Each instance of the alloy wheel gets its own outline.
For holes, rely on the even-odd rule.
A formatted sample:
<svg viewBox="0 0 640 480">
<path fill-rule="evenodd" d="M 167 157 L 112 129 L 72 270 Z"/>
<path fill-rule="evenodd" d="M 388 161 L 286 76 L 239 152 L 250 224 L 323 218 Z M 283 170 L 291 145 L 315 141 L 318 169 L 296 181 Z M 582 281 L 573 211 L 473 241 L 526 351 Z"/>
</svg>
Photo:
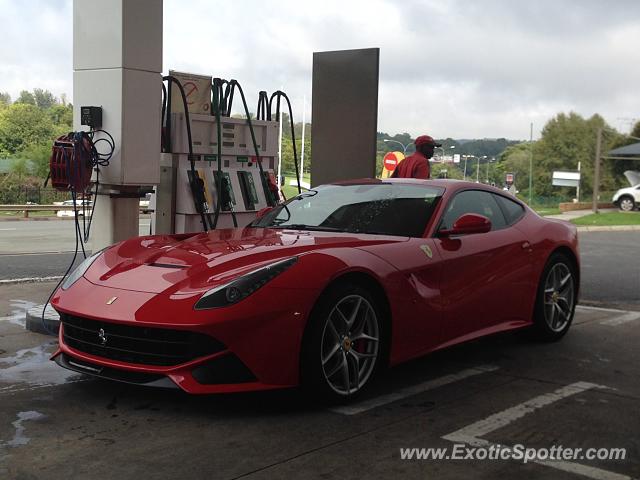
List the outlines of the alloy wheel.
<svg viewBox="0 0 640 480">
<path fill-rule="evenodd" d="M 322 333 L 321 356 L 321 361 L 323 373 L 327 382 L 335 392 L 341 395 L 351 395 L 358 391 L 367 381 L 373 372 L 380 350 L 380 337 L 378 320 L 374 309 L 367 299 L 359 295 L 348 295 L 340 300 L 331 311 L 327 319 Z"/>
<path fill-rule="evenodd" d="M 634 202 L 629 198 L 623 198 L 620 202 L 620 209 L 624 211 L 632 211 L 634 207 Z"/>
<path fill-rule="evenodd" d="M 544 305 L 545 319 L 548 326 L 553 332 L 559 332 L 563 330 L 570 321 L 573 311 L 575 298 L 573 274 L 567 265 L 563 263 L 556 263 L 551 269 L 548 274 L 545 282 L 544 299 Z"/>
</svg>

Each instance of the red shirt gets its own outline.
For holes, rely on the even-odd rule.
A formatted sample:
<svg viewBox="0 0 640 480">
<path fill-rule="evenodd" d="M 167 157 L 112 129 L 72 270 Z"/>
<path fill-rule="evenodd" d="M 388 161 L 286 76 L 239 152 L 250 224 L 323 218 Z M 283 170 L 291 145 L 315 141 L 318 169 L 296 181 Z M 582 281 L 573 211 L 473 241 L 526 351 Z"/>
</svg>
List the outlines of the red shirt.
<svg viewBox="0 0 640 480">
<path fill-rule="evenodd" d="M 415 153 L 407 157 L 398 164 L 392 175 L 393 178 L 405 178 L 426 179 L 430 179 L 430 168 L 428 160 L 421 152 L 415 152 Z"/>
</svg>

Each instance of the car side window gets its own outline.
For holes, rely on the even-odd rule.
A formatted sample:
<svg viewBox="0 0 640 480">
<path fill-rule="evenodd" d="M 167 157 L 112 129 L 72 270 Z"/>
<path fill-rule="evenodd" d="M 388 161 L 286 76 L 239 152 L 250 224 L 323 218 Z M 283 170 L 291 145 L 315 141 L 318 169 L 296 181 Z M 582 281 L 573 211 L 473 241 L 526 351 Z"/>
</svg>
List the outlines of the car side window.
<svg viewBox="0 0 640 480">
<path fill-rule="evenodd" d="M 470 213 L 482 215 L 488 218 L 492 224 L 492 230 L 497 230 L 505 227 L 507 223 L 501 209 L 491 193 L 478 190 L 469 190 L 458 193 L 450 202 L 443 216 L 440 229 L 450 229 L 458 218 L 462 215 Z"/>
<path fill-rule="evenodd" d="M 506 219 L 508 225 L 512 225 L 518 221 L 525 214 L 525 209 L 518 203 L 514 201 L 504 197 L 500 195 L 493 195 L 493 196 L 503 209 Z"/>
</svg>

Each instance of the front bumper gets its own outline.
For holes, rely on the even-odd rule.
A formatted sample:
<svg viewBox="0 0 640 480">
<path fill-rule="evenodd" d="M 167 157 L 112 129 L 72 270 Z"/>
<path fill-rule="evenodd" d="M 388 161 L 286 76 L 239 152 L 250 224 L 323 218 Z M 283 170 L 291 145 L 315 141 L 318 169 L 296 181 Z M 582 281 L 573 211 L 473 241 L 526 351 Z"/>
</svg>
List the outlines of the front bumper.
<svg viewBox="0 0 640 480">
<path fill-rule="evenodd" d="M 307 312 L 303 305 L 313 305 L 313 291 L 261 289 L 250 298 L 231 307 L 206 311 L 193 311 L 195 296 L 175 296 L 129 291 L 95 285 L 82 278 L 68 290 L 56 292 L 52 300 L 53 307 L 64 317 L 73 316 L 103 323 L 108 335 L 110 326 L 133 326 L 145 329 L 174 329 L 208 335 L 222 344 L 222 350 L 173 365 L 155 365 L 140 363 L 118 357 L 106 358 L 94 344 L 89 348 L 65 340 L 63 321 L 59 333 L 59 349 L 52 357 L 59 365 L 72 370 L 113 380 L 152 386 L 176 386 L 189 393 L 198 394 L 239 392 L 292 387 L 299 383 L 299 353 Z M 112 297 L 119 297 L 115 303 L 107 304 Z"/>
</svg>

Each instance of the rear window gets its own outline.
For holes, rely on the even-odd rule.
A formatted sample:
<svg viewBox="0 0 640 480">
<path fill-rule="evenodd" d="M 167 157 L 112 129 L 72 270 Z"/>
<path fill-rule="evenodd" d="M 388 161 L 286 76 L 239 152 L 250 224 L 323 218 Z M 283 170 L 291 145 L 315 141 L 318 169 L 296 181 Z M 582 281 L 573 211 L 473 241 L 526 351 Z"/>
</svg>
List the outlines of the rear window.
<svg viewBox="0 0 640 480">
<path fill-rule="evenodd" d="M 508 224 L 511 225 L 515 223 L 523 216 L 525 211 L 523 207 L 518 203 L 500 195 L 494 195 L 494 196 L 502 208 L 503 208 L 504 214 Z"/>
</svg>

